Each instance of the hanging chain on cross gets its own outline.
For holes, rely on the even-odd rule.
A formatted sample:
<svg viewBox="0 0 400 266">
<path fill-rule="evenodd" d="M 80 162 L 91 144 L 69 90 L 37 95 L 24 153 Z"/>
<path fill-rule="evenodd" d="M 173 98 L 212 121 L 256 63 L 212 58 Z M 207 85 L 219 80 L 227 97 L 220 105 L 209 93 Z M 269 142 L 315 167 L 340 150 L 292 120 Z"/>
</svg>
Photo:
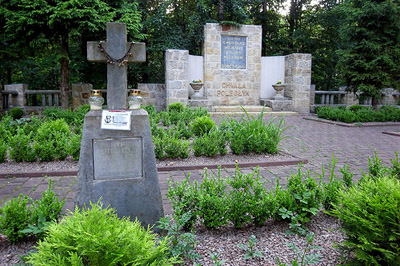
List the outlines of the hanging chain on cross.
<svg viewBox="0 0 400 266">
<path fill-rule="evenodd" d="M 119 68 L 120 67 L 127 64 L 128 62 L 128 58 L 133 56 L 134 55 L 130 52 L 134 44 L 132 41 L 128 50 L 122 58 L 118 59 L 116 59 L 109 55 L 104 48 L 102 44 L 104 43 L 104 41 L 100 41 L 98 45 L 98 47 L 101 53 L 105 56 L 107 63 L 112 64 L 112 65 L 117 64 Z"/>
</svg>

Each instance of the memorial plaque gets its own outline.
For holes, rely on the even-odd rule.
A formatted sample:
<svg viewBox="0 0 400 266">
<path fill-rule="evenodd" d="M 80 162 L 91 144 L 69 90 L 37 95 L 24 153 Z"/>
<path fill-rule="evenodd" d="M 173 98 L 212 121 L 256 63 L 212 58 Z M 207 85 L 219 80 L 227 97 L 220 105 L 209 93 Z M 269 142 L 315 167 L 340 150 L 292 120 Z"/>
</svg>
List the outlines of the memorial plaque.
<svg viewBox="0 0 400 266">
<path fill-rule="evenodd" d="M 246 37 L 238 36 L 227 36 L 221 35 L 221 69 L 246 69 Z"/>
<path fill-rule="evenodd" d="M 115 139 L 111 138 L 105 139 L 93 139 L 94 179 L 97 180 L 109 180 L 122 179 L 143 178 L 143 146 L 141 138 L 119 138 Z"/>
</svg>

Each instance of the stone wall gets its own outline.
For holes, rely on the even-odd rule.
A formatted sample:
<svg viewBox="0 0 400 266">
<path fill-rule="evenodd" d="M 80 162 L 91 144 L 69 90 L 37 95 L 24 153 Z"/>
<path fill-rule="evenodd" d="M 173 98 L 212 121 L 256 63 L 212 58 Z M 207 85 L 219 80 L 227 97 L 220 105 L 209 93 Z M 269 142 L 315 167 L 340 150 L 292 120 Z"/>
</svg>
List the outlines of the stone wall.
<svg viewBox="0 0 400 266">
<path fill-rule="evenodd" d="M 91 92 L 93 88 L 92 84 L 88 83 L 75 83 L 71 85 L 72 89 L 72 99 L 73 109 L 75 109 L 85 104 L 89 104 L 88 100 L 90 96 Z"/>
<path fill-rule="evenodd" d="M 178 50 L 168 49 L 165 54 L 165 79 L 166 99 L 166 103 L 167 107 L 170 103 L 180 102 L 185 105 L 188 103 L 189 94 L 188 81 L 188 70 L 189 50 Z"/>
<path fill-rule="evenodd" d="M 311 66 L 312 58 L 311 54 L 307 54 L 295 53 L 286 56 L 285 61 L 285 84 L 287 84 L 284 92 L 284 96 L 287 97 L 292 98 L 294 105 L 294 111 L 301 113 L 310 113 L 310 100 L 311 78 Z"/>
<path fill-rule="evenodd" d="M 261 34 L 262 30 L 261 26 L 255 25 L 242 25 L 241 27 L 229 26 L 223 26 L 219 24 L 211 23 L 207 23 L 204 28 L 204 34 L 205 38 L 203 47 L 204 63 L 204 87 L 206 97 L 212 106 L 225 105 L 259 105 L 259 100 L 261 81 Z M 245 60 L 243 66 L 227 65 L 222 65 L 222 58 L 230 54 L 222 55 L 222 37 L 225 45 L 230 36 L 238 40 L 236 44 L 232 44 L 230 51 L 233 57 L 244 57 L 237 59 Z M 241 50 L 241 44 L 246 48 Z M 239 54 L 234 54 L 236 48 Z M 245 54 L 239 53 L 245 50 Z"/>
<path fill-rule="evenodd" d="M 143 96 L 143 106 L 152 105 L 159 111 L 164 110 L 166 107 L 166 93 L 165 84 L 159 84 L 143 83 L 139 83 L 138 86 L 138 91 L 139 89 L 143 93 L 142 98 Z"/>
</svg>

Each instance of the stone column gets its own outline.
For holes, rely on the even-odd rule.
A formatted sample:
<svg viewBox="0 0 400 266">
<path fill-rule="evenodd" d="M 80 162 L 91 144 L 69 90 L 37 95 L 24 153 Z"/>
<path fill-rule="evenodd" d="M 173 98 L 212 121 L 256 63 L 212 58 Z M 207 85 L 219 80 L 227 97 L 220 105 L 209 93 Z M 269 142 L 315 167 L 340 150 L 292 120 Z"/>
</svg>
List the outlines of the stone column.
<svg viewBox="0 0 400 266">
<path fill-rule="evenodd" d="M 165 78 L 166 100 L 166 105 L 177 102 L 181 102 L 183 105 L 187 105 L 188 101 L 189 94 L 188 83 L 188 70 L 189 50 L 178 50 L 170 49 L 166 51 L 165 58 Z"/>
<path fill-rule="evenodd" d="M 339 91 L 346 91 L 346 94 L 341 98 L 341 102 L 338 103 L 343 104 L 344 104 L 348 107 L 354 105 L 359 105 L 359 101 L 358 97 L 351 91 L 349 89 L 348 91 L 346 86 L 342 86 L 344 87 L 339 87 Z"/>
<path fill-rule="evenodd" d="M 93 87 L 92 84 L 88 83 L 75 83 L 73 84 L 72 85 L 72 99 L 73 109 L 75 109 L 85 104 L 88 104 L 88 100 L 90 96 L 91 91 Z"/>
<path fill-rule="evenodd" d="M 285 57 L 285 84 L 287 84 L 285 91 L 285 97 L 288 97 L 292 99 L 294 104 L 294 111 L 301 113 L 310 113 L 310 104 L 311 76 L 311 66 L 312 58 L 311 54 L 294 53 L 296 54 L 290 54 Z"/>
<path fill-rule="evenodd" d="M 28 85 L 26 84 L 10 84 L 3 86 L 5 87 L 4 91 L 11 92 L 15 92 L 18 94 L 10 96 L 9 101 L 9 108 L 16 107 L 24 108 L 27 103 L 25 92 L 28 88 Z"/>
</svg>

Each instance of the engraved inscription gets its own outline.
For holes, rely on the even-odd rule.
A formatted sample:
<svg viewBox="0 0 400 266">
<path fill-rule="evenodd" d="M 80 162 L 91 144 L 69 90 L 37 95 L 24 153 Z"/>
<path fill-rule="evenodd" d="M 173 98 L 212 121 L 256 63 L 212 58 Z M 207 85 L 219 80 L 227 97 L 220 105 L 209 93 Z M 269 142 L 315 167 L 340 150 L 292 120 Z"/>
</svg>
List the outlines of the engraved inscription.
<svg viewBox="0 0 400 266">
<path fill-rule="evenodd" d="M 106 139 L 94 139 L 93 141 L 94 179 L 99 180 L 107 180 L 122 179 L 139 178 L 143 178 L 143 149 L 142 138 L 120 138 L 116 139 L 108 138 Z"/>
<path fill-rule="evenodd" d="M 221 69 L 246 69 L 246 41 L 247 43 L 246 37 L 238 36 L 227 36 L 221 35 Z"/>
</svg>

